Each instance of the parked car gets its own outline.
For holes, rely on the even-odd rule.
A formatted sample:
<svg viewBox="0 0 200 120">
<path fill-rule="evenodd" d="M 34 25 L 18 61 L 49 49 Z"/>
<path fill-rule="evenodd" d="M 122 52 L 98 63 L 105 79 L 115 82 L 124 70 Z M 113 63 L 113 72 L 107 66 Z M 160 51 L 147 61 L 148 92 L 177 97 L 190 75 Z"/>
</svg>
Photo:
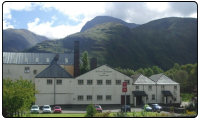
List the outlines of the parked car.
<svg viewBox="0 0 200 120">
<path fill-rule="evenodd" d="M 51 113 L 51 109 L 50 105 L 44 105 L 42 109 L 42 112 L 45 113 Z"/>
<path fill-rule="evenodd" d="M 163 109 L 162 108 L 160 105 L 156 104 L 152 104 L 151 106 L 153 111 L 159 112 Z"/>
<path fill-rule="evenodd" d="M 145 111 L 150 112 L 152 111 L 152 108 L 147 104 L 145 104 L 143 108 Z"/>
<path fill-rule="evenodd" d="M 62 110 L 60 106 L 55 106 L 53 111 L 55 112 L 53 113 L 62 113 Z"/>
<path fill-rule="evenodd" d="M 32 105 L 30 112 L 33 113 L 39 113 L 39 106 L 37 105 Z"/>
<path fill-rule="evenodd" d="M 123 105 L 121 108 L 121 112 L 125 112 L 126 109 L 126 112 L 131 112 L 131 106 L 129 105 Z"/>
<path fill-rule="evenodd" d="M 95 105 L 95 108 L 97 112 L 102 112 L 103 110 L 101 106 L 99 105 Z"/>
</svg>

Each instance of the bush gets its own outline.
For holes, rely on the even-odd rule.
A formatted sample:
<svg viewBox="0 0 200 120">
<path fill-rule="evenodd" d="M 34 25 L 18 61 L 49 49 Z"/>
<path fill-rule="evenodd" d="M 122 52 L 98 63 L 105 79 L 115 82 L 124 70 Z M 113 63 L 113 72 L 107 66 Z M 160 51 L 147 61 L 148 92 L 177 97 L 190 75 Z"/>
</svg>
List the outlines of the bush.
<svg viewBox="0 0 200 120">
<path fill-rule="evenodd" d="M 94 117 L 94 116 L 97 112 L 94 106 L 94 105 L 91 104 L 87 106 L 86 111 L 87 111 L 85 117 Z"/>
<path fill-rule="evenodd" d="M 110 112 L 101 113 L 97 113 L 93 116 L 96 117 L 109 117 L 109 116 L 111 112 L 109 111 Z"/>
</svg>

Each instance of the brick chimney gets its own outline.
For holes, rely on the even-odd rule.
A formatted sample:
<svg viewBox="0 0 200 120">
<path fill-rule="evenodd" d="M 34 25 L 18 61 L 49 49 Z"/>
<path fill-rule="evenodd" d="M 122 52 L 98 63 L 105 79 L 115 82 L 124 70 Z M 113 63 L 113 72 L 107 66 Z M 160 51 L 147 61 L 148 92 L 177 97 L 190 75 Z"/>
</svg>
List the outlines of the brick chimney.
<svg viewBox="0 0 200 120">
<path fill-rule="evenodd" d="M 74 41 L 74 77 L 77 77 L 80 73 L 80 66 L 79 68 L 80 64 L 79 59 L 80 59 L 79 50 L 79 41 Z"/>
</svg>

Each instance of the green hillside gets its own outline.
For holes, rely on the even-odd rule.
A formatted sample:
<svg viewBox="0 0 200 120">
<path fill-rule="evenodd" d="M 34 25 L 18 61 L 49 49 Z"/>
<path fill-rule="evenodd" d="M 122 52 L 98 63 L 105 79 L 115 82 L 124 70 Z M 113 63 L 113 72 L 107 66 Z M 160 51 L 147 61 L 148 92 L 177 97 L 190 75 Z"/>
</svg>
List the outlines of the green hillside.
<svg viewBox="0 0 200 120">
<path fill-rule="evenodd" d="M 91 28 L 83 32 L 80 32 L 59 40 L 50 42 L 46 41 L 38 44 L 32 48 L 27 51 L 32 52 L 67 52 L 73 50 L 73 41 L 78 40 L 80 41 L 80 48 L 81 52 L 87 50 L 90 57 L 97 57 L 98 61 L 98 64 L 107 64 L 111 66 L 116 67 L 128 68 L 137 69 L 141 67 L 149 67 L 155 65 L 159 66 L 163 69 L 168 69 L 172 67 L 174 63 L 184 64 L 189 63 L 193 63 L 197 62 L 197 19 L 191 18 L 177 18 L 165 18 L 153 21 L 136 27 L 131 29 L 119 23 L 104 23 Z"/>
</svg>

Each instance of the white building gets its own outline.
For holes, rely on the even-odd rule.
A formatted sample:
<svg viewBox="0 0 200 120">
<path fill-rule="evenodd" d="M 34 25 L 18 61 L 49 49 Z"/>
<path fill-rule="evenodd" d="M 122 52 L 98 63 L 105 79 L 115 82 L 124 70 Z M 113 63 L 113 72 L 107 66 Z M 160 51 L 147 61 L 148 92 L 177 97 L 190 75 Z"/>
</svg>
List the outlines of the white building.
<svg viewBox="0 0 200 120">
<path fill-rule="evenodd" d="M 41 105 L 48 104 L 53 105 L 60 104 L 75 105 L 98 104 L 102 104 L 117 105 L 124 104 L 124 97 L 125 93 L 122 92 L 122 82 L 127 82 L 128 83 L 127 87 L 128 91 L 126 93 L 126 103 L 130 104 L 135 106 L 140 105 L 147 103 L 169 103 L 170 98 L 171 95 L 176 97 L 176 101 L 172 101 L 172 103 L 180 103 L 180 89 L 179 85 L 163 75 L 161 80 L 155 81 L 146 77 L 142 75 L 136 75 L 132 78 L 121 73 L 117 71 L 106 65 L 103 65 L 86 73 L 79 76 L 75 78 L 72 78 L 69 73 L 68 73 L 54 61 L 50 66 L 37 75 L 35 79 L 35 86 L 39 93 L 36 94 L 36 104 Z M 165 90 L 161 89 L 162 84 L 157 83 L 165 80 L 163 79 L 167 79 L 164 85 L 166 85 Z M 177 87 L 175 95 L 173 89 L 171 93 L 171 88 L 175 88 L 175 84 Z M 168 92 L 170 91 L 170 96 L 168 96 L 168 93 L 164 93 L 163 91 Z M 161 100 L 165 97 L 166 102 Z"/>
</svg>

